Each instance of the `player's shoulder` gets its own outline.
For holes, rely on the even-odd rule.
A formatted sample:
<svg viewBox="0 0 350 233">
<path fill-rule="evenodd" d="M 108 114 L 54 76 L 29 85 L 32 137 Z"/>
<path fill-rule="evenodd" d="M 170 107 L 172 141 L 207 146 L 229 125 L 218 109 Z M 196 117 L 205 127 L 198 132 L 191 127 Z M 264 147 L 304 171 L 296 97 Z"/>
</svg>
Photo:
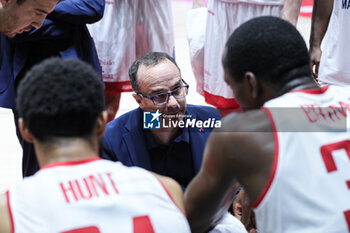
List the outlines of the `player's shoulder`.
<svg viewBox="0 0 350 233">
<path fill-rule="evenodd" d="M 232 113 L 228 115 L 222 119 L 222 124 L 221 128 L 217 129 L 218 132 L 235 132 L 239 133 L 260 132 L 272 132 L 271 123 L 267 114 L 264 109 L 259 109 L 255 110 L 250 110 L 245 112 L 239 113 Z"/>
<path fill-rule="evenodd" d="M 0 194 L 0 232 L 6 233 L 7 232 L 11 232 L 11 218 L 8 210 L 9 210 L 8 202 L 9 203 L 8 197 L 8 193 Z"/>
<path fill-rule="evenodd" d="M 263 109 L 252 110 L 242 113 L 232 113 L 223 118 L 221 127 L 214 130 L 210 137 L 210 146 L 213 151 L 221 151 L 226 154 L 225 157 L 230 161 L 229 163 L 234 165 L 243 164 L 252 167 L 259 166 L 258 161 L 266 156 L 266 154 L 273 155 L 274 151 L 274 134 L 271 122 L 270 122 L 269 118 Z"/>
<path fill-rule="evenodd" d="M 214 108 L 210 106 L 197 105 L 193 105 L 189 104 L 187 106 L 187 113 L 190 114 L 194 114 L 198 115 L 195 117 L 212 117 L 217 119 L 221 119 L 221 116 L 219 112 Z"/>
</svg>

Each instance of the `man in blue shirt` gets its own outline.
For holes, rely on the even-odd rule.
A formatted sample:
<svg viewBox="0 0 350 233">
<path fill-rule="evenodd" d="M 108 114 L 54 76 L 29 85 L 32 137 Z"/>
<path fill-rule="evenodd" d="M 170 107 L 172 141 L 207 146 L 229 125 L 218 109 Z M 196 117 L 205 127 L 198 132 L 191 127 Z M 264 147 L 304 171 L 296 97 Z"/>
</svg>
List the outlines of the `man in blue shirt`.
<svg viewBox="0 0 350 233">
<path fill-rule="evenodd" d="M 103 15 L 105 0 L 61 0 L 47 18 L 42 24 L 41 28 L 19 35 L 11 39 L 0 33 L 2 60 L 0 72 L 0 107 L 10 108 L 14 110 L 15 121 L 17 129 L 17 113 L 15 109 L 16 88 L 26 72 L 34 65 L 49 57 L 58 56 L 67 59 L 67 58 L 80 59 L 90 64 L 101 75 L 101 71 L 95 47 L 85 23 L 92 23 L 101 19 Z M 39 168 L 32 144 L 25 142 L 17 130 L 17 135 L 23 149 L 23 155 L 22 166 L 23 176 L 29 176 L 35 173 Z M 29 26 L 24 31 L 30 30 Z M 33 1 L 31 0 L 24 0 L 24 5 L 26 1 Z"/>
<path fill-rule="evenodd" d="M 110 122 L 102 141 L 103 152 L 102 157 L 110 160 L 119 161 L 128 166 L 138 166 L 157 173 L 171 177 L 178 181 L 184 189 L 189 182 L 199 170 L 201 165 L 204 146 L 212 129 L 221 125 L 221 117 L 215 108 L 203 106 L 186 105 L 186 97 L 189 86 L 181 77 L 180 70 L 173 58 L 166 53 L 152 52 L 144 55 L 135 61 L 129 69 L 129 74 L 132 87 L 135 92 L 133 96 L 139 105 L 139 107 Z"/>
<path fill-rule="evenodd" d="M 11 38 L 15 36 L 16 34 L 31 30 L 31 28 L 40 28 L 48 13 L 50 13 L 54 8 L 58 0 L 1 0 L 0 3 L 0 70 L 2 66 L 3 54 L 8 52 L 5 40 L 5 36 Z M 3 90 L 3 83 L 0 79 L 0 94 Z"/>
<path fill-rule="evenodd" d="M 10 38 L 14 37 L 16 34 L 21 33 L 25 31 L 30 31 L 33 27 L 38 29 L 42 25 L 45 18 L 54 8 L 58 0 L 0 0 L 0 33 Z"/>
</svg>

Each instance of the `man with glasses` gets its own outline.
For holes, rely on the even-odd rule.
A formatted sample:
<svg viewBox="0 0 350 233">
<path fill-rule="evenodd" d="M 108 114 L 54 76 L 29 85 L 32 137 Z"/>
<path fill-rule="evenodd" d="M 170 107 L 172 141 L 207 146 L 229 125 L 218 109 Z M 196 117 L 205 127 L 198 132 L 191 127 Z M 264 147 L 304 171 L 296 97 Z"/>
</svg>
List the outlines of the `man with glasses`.
<svg viewBox="0 0 350 233">
<path fill-rule="evenodd" d="M 139 105 L 139 108 L 133 110 L 114 120 L 108 124 L 107 129 L 102 141 L 103 152 L 102 157 L 115 161 L 119 161 L 128 166 L 138 166 L 157 173 L 171 177 L 180 183 L 183 189 L 186 187 L 189 182 L 199 170 L 202 160 L 202 156 L 204 147 L 212 128 L 198 127 L 183 127 L 178 122 L 186 122 L 186 120 L 205 121 L 209 119 L 221 120 L 221 116 L 213 107 L 188 105 L 186 103 L 189 86 L 181 77 L 180 70 L 173 58 L 166 53 L 156 52 L 152 52 L 144 55 L 135 61 L 129 69 L 129 75 L 132 87 L 135 92 L 133 96 Z M 159 128 L 153 128 L 147 129 L 145 122 L 147 114 L 152 114 L 150 121 L 158 119 L 160 123 Z"/>
</svg>

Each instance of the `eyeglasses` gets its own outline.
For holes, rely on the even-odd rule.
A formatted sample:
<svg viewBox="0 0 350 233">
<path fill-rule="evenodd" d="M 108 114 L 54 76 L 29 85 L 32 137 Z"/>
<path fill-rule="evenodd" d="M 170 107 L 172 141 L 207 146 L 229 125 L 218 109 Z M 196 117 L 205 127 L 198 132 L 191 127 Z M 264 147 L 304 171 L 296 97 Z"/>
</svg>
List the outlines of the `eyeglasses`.
<svg viewBox="0 0 350 233">
<path fill-rule="evenodd" d="M 180 80 L 185 84 L 182 86 L 178 87 L 173 90 L 169 92 L 156 94 L 157 95 L 149 96 L 145 95 L 142 93 L 135 93 L 142 97 L 150 99 L 154 104 L 154 105 L 158 106 L 166 104 L 169 100 L 169 96 L 171 95 L 176 99 L 180 99 L 185 98 L 186 95 L 187 97 L 189 85 L 182 79 Z"/>
</svg>

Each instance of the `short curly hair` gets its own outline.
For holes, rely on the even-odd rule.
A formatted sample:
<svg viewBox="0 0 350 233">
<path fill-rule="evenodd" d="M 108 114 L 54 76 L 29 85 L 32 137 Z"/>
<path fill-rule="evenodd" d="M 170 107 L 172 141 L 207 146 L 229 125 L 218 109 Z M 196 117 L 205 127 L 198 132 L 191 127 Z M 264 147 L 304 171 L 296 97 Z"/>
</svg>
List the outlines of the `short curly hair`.
<svg viewBox="0 0 350 233">
<path fill-rule="evenodd" d="M 65 60 L 58 58 L 50 58 L 35 66 L 28 72 L 20 83 L 18 90 L 18 95 L 16 101 L 16 106 L 20 117 L 22 117 L 25 124 L 36 139 L 43 142 L 48 141 L 52 141 L 59 138 L 70 137 L 77 137 L 88 138 L 92 133 L 97 119 L 104 108 L 103 84 L 99 75 L 93 69 L 90 65 L 78 60 Z"/>
<path fill-rule="evenodd" d="M 265 16 L 252 19 L 243 24 L 235 30 L 226 43 L 226 52 L 223 58 L 223 65 L 230 74 L 237 81 L 241 81 L 245 73 L 249 71 L 254 73 L 257 77 L 277 87 L 282 87 L 288 82 L 294 79 L 304 77 L 308 77 L 312 79 L 311 74 L 310 61 L 307 47 L 303 38 L 293 25 L 279 18 L 270 16 Z"/>
</svg>

